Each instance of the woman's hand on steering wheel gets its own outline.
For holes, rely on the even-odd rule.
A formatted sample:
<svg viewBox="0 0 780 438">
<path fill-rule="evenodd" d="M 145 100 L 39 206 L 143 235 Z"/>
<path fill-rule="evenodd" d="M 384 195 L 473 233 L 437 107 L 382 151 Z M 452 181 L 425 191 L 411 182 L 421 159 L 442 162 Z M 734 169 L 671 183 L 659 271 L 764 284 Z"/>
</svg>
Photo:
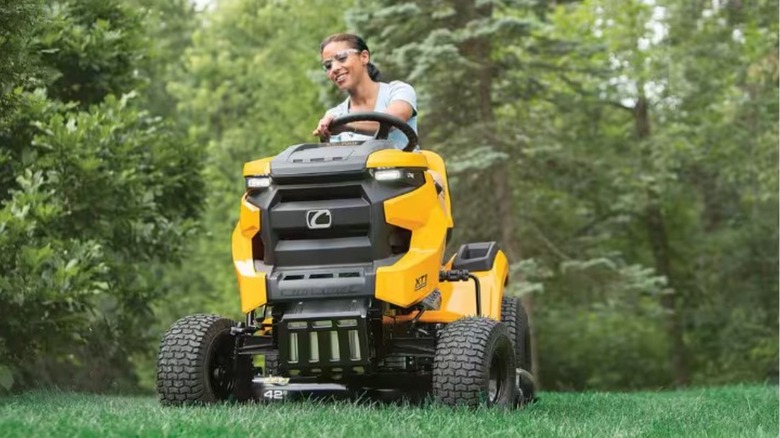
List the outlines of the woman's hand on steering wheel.
<svg viewBox="0 0 780 438">
<path fill-rule="evenodd" d="M 340 132 L 338 128 L 331 130 L 330 127 L 331 122 L 336 118 L 332 114 L 327 114 L 319 120 L 317 127 L 311 134 L 319 137 L 322 142 L 327 141 L 331 135 L 335 135 Z"/>
</svg>

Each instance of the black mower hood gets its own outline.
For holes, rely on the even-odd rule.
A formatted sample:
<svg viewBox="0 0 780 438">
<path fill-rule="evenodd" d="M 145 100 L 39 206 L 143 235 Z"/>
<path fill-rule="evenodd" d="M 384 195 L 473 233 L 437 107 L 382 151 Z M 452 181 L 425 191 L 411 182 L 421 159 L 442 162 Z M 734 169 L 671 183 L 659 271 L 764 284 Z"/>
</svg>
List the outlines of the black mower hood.
<svg viewBox="0 0 780 438">
<path fill-rule="evenodd" d="M 340 173 L 363 173 L 366 169 L 366 165 L 369 155 L 375 151 L 394 148 L 393 141 L 372 139 L 362 142 L 324 143 L 308 143 L 291 146 L 274 158 L 270 164 L 272 177 L 277 178 L 311 176 Z"/>
</svg>

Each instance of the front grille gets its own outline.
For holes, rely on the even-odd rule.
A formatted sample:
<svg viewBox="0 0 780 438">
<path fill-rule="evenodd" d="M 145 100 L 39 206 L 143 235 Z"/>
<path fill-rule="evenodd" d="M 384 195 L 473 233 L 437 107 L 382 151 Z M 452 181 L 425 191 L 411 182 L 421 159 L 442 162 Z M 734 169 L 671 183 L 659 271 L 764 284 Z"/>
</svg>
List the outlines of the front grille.
<svg viewBox="0 0 780 438">
<path fill-rule="evenodd" d="M 340 226 L 327 229 L 294 228 L 286 229 L 279 229 L 277 234 L 280 241 L 293 240 L 322 239 L 360 237 L 364 237 L 368 236 L 370 229 L 368 224 L 359 224 L 348 227 Z"/>
<path fill-rule="evenodd" d="M 253 239 L 253 252 L 256 261 L 277 268 L 297 268 L 307 266 L 330 266 L 350 264 L 365 264 L 387 259 L 408 252 L 411 238 L 411 231 L 386 223 L 384 215 L 384 201 L 411 191 L 416 188 L 381 183 L 369 178 L 365 178 L 335 183 L 317 184 L 301 178 L 294 184 L 273 184 L 268 189 L 248 194 L 247 200 L 261 210 L 261 233 Z"/>
<path fill-rule="evenodd" d="M 274 240 L 273 251 L 275 265 L 285 267 L 327 264 L 367 263 L 373 260 L 373 252 L 371 238 L 371 205 L 364 199 L 361 184 L 330 186 L 326 188 L 310 186 L 280 189 L 277 202 L 271 207 L 269 223 Z M 321 228 L 319 223 L 311 224 L 308 219 L 313 211 L 319 218 L 325 212 L 326 222 Z"/>
<path fill-rule="evenodd" d="M 305 187 L 292 187 L 279 190 L 279 203 L 294 202 L 316 201 L 349 199 L 362 199 L 363 195 L 361 185 L 357 184 L 343 185 L 336 185 L 325 188 L 310 183 Z"/>
</svg>

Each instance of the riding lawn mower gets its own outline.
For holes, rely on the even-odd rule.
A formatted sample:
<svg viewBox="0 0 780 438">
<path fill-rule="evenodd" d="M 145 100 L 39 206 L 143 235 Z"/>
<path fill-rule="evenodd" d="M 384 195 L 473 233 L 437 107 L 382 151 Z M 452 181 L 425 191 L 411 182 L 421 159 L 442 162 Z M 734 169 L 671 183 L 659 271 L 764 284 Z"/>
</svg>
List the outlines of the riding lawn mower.
<svg viewBox="0 0 780 438">
<path fill-rule="evenodd" d="M 528 320 L 520 299 L 503 295 L 508 281 L 508 260 L 495 241 L 464 244 L 446 261 L 444 252 L 454 227 L 444 160 L 434 152 L 418 150 L 416 132 L 403 121 L 385 113 L 363 112 L 336 118 L 330 130 L 355 121 L 375 121 L 380 126 L 372 139 L 353 142 L 300 144 L 291 146 L 277 156 L 245 163 L 243 170 L 246 190 L 241 199 L 239 219 L 232 236 L 232 253 L 244 322 L 202 313 L 178 320 L 162 338 L 157 367 L 157 392 L 163 405 L 207 404 L 226 400 L 272 402 L 323 396 L 431 399 L 446 405 L 517 407 L 534 400 Z M 405 133 L 408 142 L 401 150 L 387 137 L 392 128 Z"/>
</svg>

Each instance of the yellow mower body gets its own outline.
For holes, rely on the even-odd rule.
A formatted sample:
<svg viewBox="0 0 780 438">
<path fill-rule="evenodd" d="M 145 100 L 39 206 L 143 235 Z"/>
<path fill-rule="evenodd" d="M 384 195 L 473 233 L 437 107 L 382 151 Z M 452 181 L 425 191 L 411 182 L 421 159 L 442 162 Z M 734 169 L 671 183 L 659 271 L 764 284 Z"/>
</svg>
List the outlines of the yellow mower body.
<svg viewBox="0 0 780 438">
<path fill-rule="evenodd" d="M 374 298 L 402 308 L 411 308 L 437 288 L 441 294 L 441 307 L 436 310 L 427 310 L 419 318 L 419 322 L 448 323 L 469 315 L 477 315 L 473 284 L 466 282 L 439 282 L 439 272 L 451 269 L 455 256 L 442 265 L 448 233 L 454 226 L 451 210 L 451 198 L 443 159 L 433 151 L 405 152 L 395 149 L 383 149 L 369 154 L 365 167 L 368 172 L 373 169 L 424 169 L 424 183 L 415 189 L 383 201 L 383 209 L 386 222 L 412 232 L 409 249 L 399 260 L 389 266 L 378 267 Z M 261 209 L 249 202 L 246 194 L 242 197 L 238 222 L 232 236 L 233 259 L 239 287 L 242 312 L 247 313 L 268 303 L 265 281 L 267 273 L 254 270 L 253 241 L 263 228 Z M 499 249 L 489 270 L 473 272 L 480 281 L 482 315 L 499 321 L 504 287 L 508 277 L 508 264 L 505 255 Z M 272 157 L 245 163 L 243 173 L 244 178 L 267 175 L 272 177 L 271 166 Z M 413 319 L 419 311 L 414 310 L 406 314 L 395 316 L 400 321 Z M 437 191 L 437 183 L 443 192 L 443 203 Z M 431 170 L 439 176 L 440 181 L 435 181 Z"/>
<path fill-rule="evenodd" d="M 518 298 L 503 296 L 508 277 L 508 260 L 495 242 L 464 244 L 446 261 L 445 250 L 454 225 L 446 168 L 440 155 L 416 148 L 417 135 L 405 122 L 382 113 L 352 113 L 334 120 L 330 128 L 360 120 L 380 123 L 375 138 L 359 142 L 293 145 L 274 157 L 248 162 L 242 170 L 247 189 L 240 200 L 239 218 L 232 235 L 232 254 L 245 321 L 240 323 L 219 316 L 198 314 L 179 319 L 163 338 L 158 365 L 158 393 L 163 404 L 202 404 L 229 399 L 275 401 L 337 390 L 349 394 L 386 394 L 389 389 L 409 398 L 430 395 L 444 404 L 513 406 L 533 399 L 533 385 L 522 379 L 530 365 L 527 319 Z M 401 151 L 388 138 L 390 129 L 400 129 L 409 139 Z"/>
</svg>

